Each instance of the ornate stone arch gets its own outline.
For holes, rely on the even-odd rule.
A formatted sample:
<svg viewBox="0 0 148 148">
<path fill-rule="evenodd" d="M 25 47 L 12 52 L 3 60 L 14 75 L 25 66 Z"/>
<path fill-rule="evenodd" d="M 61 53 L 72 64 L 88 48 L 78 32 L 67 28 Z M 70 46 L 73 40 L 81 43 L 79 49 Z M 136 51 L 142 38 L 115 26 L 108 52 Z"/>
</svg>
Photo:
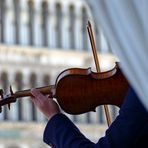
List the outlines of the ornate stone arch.
<svg viewBox="0 0 148 148">
<path fill-rule="evenodd" d="M 23 76 L 22 72 L 18 71 L 17 73 L 16 71 L 15 78 L 16 86 L 18 90 L 21 90 L 23 86 Z"/>
<path fill-rule="evenodd" d="M 43 77 L 43 85 L 50 85 L 50 76 L 48 74 L 44 74 Z"/>
<path fill-rule="evenodd" d="M 29 77 L 30 81 L 30 85 L 31 87 L 35 87 L 37 83 L 37 74 L 34 72 L 33 71 L 30 75 L 30 79 Z"/>
<path fill-rule="evenodd" d="M 8 73 L 5 71 L 4 70 L 1 74 L 1 78 L 0 76 L 1 80 L 1 84 L 4 90 L 6 91 L 8 87 Z"/>
</svg>

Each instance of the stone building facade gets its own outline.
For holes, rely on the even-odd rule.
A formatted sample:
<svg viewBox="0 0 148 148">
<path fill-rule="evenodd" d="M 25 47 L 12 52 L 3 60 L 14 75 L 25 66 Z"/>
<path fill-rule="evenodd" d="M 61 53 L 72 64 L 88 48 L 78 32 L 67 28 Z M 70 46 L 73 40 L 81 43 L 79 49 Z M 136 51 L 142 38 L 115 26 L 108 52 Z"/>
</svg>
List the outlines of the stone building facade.
<svg viewBox="0 0 148 148">
<path fill-rule="evenodd" d="M 106 41 L 100 28 L 95 27 L 95 20 L 91 14 L 90 9 L 84 0 L 79 0 L 75 1 L 71 0 L 9 0 L 1 0 L 0 3 L 0 88 L 4 89 L 6 93 L 9 93 L 10 84 L 14 90 L 14 91 L 47 85 L 55 84 L 55 80 L 60 72 L 68 68 L 75 67 L 81 67 L 83 68 L 94 67 L 90 45 L 86 28 L 87 20 L 90 20 L 94 29 L 98 52 L 105 53 L 101 57 L 101 65 L 104 70 L 114 63 L 115 59 L 110 53 L 110 48 Z M 0 120 L 2 125 L 7 125 L 4 129 L 9 128 L 8 133 L 11 132 L 12 125 L 9 123 L 11 122 L 16 124 L 16 129 L 19 128 L 19 133 L 16 137 L 21 133 L 24 138 L 23 132 L 21 132 L 20 127 L 24 127 L 27 131 L 29 125 L 33 128 L 32 124 L 37 125 L 43 128 L 46 121 L 45 117 L 35 108 L 29 98 L 21 98 L 15 103 L 11 105 L 11 110 L 9 111 L 7 107 L 3 107 L 3 111 L 0 115 Z M 89 113 L 77 116 L 67 115 L 73 121 L 78 124 L 93 124 L 106 125 L 106 121 L 102 107 L 96 109 L 96 113 Z M 6 147 L 17 148 L 17 147 L 28 148 L 26 143 L 24 146 L 11 145 L 12 140 L 10 136 L 6 136 L 10 141 L 10 147 L 5 141 L 2 134 L 0 134 L 2 140 L 5 144 L 1 144 L 0 148 Z M 117 113 L 117 108 L 110 107 L 113 119 Z M 14 132 L 14 136 L 12 133 L 12 137 L 15 137 L 16 132 Z M 33 148 L 35 146 L 32 145 L 29 147 Z M 107 62 L 102 59 L 108 59 Z M 42 148 L 46 146 L 38 146 Z"/>
</svg>

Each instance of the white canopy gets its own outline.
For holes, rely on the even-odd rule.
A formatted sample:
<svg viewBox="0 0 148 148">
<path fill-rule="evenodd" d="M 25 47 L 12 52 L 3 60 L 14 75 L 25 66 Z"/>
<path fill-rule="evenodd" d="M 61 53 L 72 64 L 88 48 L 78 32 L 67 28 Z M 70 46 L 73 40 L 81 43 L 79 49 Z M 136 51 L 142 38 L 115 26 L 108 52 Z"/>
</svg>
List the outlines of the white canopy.
<svg viewBox="0 0 148 148">
<path fill-rule="evenodd" d="M 125 75 L 134 89 L 135 89 L 146 109 L 148 110 L 148 1 L 146 0 L 91 0 L 87 0 L 87 1 L 89 5 L 92 10 L 94 16 L 97 23 L 97 25 L 103 29 L 104 33 L 112 48 L 119 58 L 121 62 L 122 68 Z"/>
</svg>

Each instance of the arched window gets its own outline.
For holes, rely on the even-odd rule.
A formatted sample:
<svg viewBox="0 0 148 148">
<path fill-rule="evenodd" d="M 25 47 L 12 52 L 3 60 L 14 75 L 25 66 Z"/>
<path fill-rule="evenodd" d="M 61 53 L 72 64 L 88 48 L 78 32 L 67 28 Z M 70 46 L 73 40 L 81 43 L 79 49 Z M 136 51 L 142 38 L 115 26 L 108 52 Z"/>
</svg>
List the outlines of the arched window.
<svg viewBox="0 0 148 148">
<path fill-rule="evenodd" d="M 83 7 L 82 10 L 82 46 L 83 50 L 88 50 L 88 36 L 86 27 L 88 19 L 87 11 L 85 7 Z"/>
<path fill-rule="evenodd" d="M 35 15 L 34 13 L 35 13 L 34 7 L 34 3 L 33 0 L 29 0 L 28 3 L 28 7 L 29 11 L 28 9 L 29 15 L 29 32 L 28 30 L 29 34 L 29 37 L 28 35 L 29 41 L 29 45 L 34 45 L 34 24 L 35 26 L 34 22 L 35 18 L 34 19 Z"/>
<path fill-rule="evenodd" d="M 50 79 L 49 75 L 44 75 L 43 78 L 43 85 L 50 85 Z"/>
<path fill-rule="evenodd" d="M 30 84 L 31 88 L 34 88 L 35 87 L 37 82 L 37 78 L 35 73 L 32 73 L 30 76 Z M 32 102 L 31 100 L 32 114 L 31 112 L 32 116 L 31 116 L 33 121 L 36 121 L 37 120 L 37 116 L 35 107 L 33 103 Z"/>
<path fill-rule="evenodd" d="M 0 42 L 4 43 L 5 41 L 5 20 L 6 6 L 6 1 L 4 0 L 0 0 Z"/>
<path fill-rule="evenodd" d="M 61 48 L 62 46 L 62 38 L 61 40 L 62 34 L 62 9 L 60 4 L 58 4 L 60 3 L 56 4 L 56 38 L 57 48 Z"/>
<path fill-rule="evenodd" d="M 5 92 L 7 92 L 8 86 L 8 74 L 6 72 L 2 72 L 1 75 L 1 79 L 2 87 Z M 3 109 L 4 116 L 4 120 L 8 120 L 7 106 L 4 106 L 4 111 Z"/>
<path fill-rule="evenodd" d="M 20 42 L 20 9 L 21 11 L 20 6 L 20 0 L 13 0 L 14 2 L 14 9 L 15 21 L 14 25 L 15 27 L 15 44 L 19 44 Z"/>
<path fill-rule="evenodd" d="M 17 72 L 19 73 L 16 73 L 15 79 L 16 83 L 16 89 L 18 90 L 22 90 L 23 84 L 23 76 L 21 72 Z M 21 120 L 19 121 L 23 120 L 22 115 L 22 103 L 21 99 L 18 99 L 18 120 Z"/>
<path fill-rule="evenodd" d="M 48 15 L 49 17 L 48 12 L 48 5 L 47 1 L 43 1 L 42 4 L 42 42 L 43 46 L 48 46 Z"/>
<path fill-rule="evenodd" d="M 70 47 L 71 49 L 75 49 L 75 16 L 74 7 L 72 4 L 70 7 L 70 26 L 69 30 L 70 34 Z"/>
</svg>

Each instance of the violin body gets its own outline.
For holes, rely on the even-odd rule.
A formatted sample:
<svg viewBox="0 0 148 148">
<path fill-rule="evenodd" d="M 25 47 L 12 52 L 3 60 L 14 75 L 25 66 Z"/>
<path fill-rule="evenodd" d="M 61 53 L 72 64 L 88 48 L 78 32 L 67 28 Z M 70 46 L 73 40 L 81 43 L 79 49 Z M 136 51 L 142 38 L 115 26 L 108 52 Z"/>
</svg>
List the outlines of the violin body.
<svg viewBox="0 0 148 148">
<path fill-rule="evenodd" d="M 129 85 L 126 79 L 122 73 L 118 65 L 118 63 L 112 70 L 105 72 L 100 73 L 96 73 L 92 72 L 90 68 L 88 69 L 82 69 L 76 68 L 66 70 L 61 73 L 58 77 L 56 81 L 56 92 L 55 97 L 57 100 L 62 109 L 66 112 L 70 114 L 80 114 L 85 113 L 91 111 L 95 111 L 95 108 L 100 105 L 105 105 L 109 104 L 111 105 L 115 105 L 119 107 L 122 105 L 128 89 Z"/>
</svg>

